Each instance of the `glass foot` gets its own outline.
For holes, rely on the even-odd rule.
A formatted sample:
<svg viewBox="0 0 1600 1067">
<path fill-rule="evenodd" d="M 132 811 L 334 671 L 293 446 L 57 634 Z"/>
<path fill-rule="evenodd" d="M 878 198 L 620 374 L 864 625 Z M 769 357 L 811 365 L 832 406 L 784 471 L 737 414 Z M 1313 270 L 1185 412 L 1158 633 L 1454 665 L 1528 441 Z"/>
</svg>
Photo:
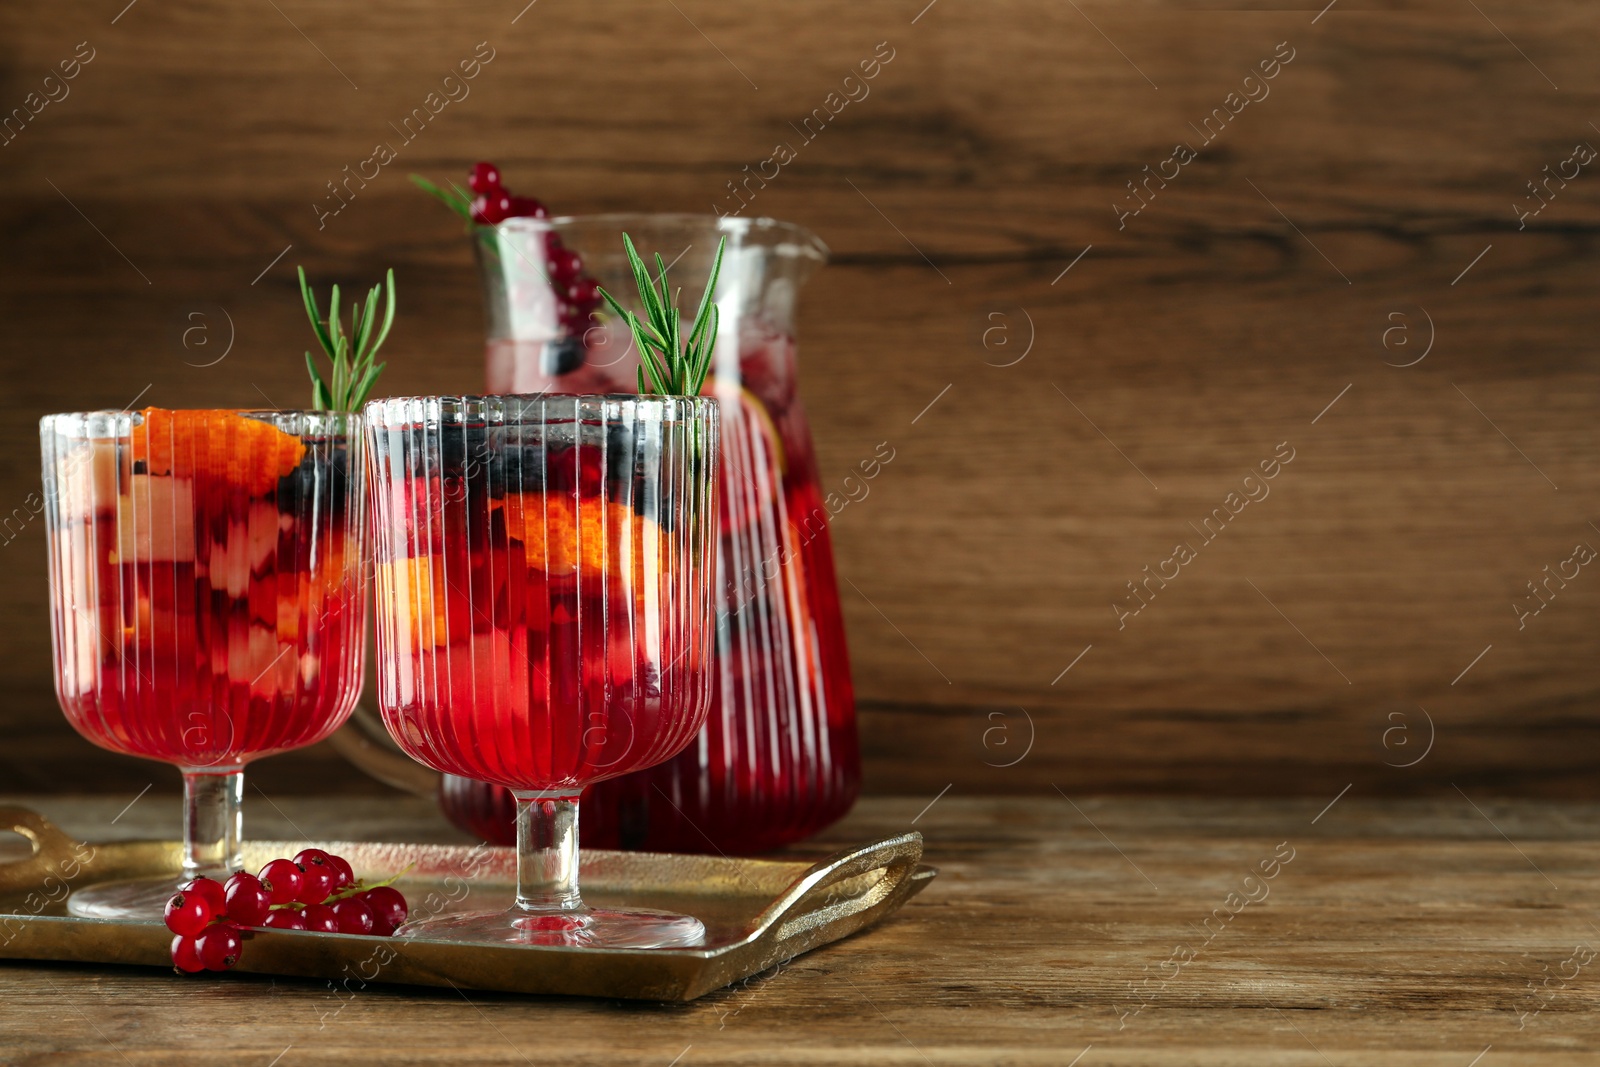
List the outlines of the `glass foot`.
<svg viewBox="0 0 1600 1067">
<path fill-rule="evenodd" d="M 458 914 L 406 923 L 395 935 L 419 940 L 624 949 L 691 948 L 704 944 L 705 926 L 695 917 L 655 911 L 590 909 L 567 913 L 532 914 L 515 909 L 508 911 Z"/>
<path fill-rule="evenodd" d="M 149 922 L 163 922 L 166 904 L 179 889 L 180 876 L 99 883 L 71 892 L 67 902 L 67 910 L 70 915 L 87 918 Z"/>
</svg>

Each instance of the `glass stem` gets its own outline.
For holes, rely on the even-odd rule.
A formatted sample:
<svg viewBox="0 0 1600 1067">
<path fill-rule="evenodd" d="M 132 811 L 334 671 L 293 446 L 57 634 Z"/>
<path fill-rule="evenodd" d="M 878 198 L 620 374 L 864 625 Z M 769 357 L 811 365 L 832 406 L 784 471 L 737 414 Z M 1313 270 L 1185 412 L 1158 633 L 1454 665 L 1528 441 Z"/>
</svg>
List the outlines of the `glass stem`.
<svg viewBox="0 0 1600 1067">
<path fill-rule="evenodd" d="M 222 879 L 242 868 L 242 807 L 243 781 L 242 766 L 183 770 L 185 802 L 183 821 L 184 841 L 183 869 L 185 880 L 201 875 Z"/>
<path fill-rule="evenodd" d="M 585 911 L 579 892 L 578 796 L 555 792 L 517 792 L 518 868 L 517 909 L 528 914 L 577 913 Z"/>
</svg>

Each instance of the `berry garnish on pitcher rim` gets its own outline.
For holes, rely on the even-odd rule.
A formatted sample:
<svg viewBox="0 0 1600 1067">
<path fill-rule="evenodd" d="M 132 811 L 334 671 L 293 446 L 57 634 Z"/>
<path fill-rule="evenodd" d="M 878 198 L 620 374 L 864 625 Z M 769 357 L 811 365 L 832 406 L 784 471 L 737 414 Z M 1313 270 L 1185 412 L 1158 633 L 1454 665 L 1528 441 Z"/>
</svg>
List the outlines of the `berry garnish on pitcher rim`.
<svg viewBox="0 0 1600 1067">
<path fill-rule="evenodd" d="M 549 218 L 550 213 L 545 204 L 536 198 L 514 195 L 504 185 L 500 168 L 491 162 L 477 162 L 469 172 L 466 191 L 452 181 L 444 189 L 416 173 L 410 176 L 413 183 L 442 203 L 466 222 L 469 230 L 476 226 L 492 227 L 508 220 L 522 218 L 541 220 Z M 555 297 L 556 323 L 564 333 L 576 337 L 586 333 L 603 304 L 597 279 L 585 274 L 581 255 L 564 245 L 558 232 L 545 233 L 545 256 L 543 272 Z"/>
</svg>

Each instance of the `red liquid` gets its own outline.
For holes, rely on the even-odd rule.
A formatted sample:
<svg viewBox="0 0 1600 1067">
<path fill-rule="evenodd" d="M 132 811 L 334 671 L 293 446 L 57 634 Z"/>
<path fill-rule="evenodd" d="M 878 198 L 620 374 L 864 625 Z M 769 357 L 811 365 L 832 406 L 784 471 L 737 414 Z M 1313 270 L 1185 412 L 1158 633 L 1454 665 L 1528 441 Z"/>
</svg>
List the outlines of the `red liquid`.
<svg viewBox="0 0 1600 1067">
<path fill-rule="evenodd" d="M 747 326 L 736 371 L 723 359 L 705 391 L 722 401 L 722 530 L 718 546 L 718 612 L 711 709 L 705 727 L 679 756 L 649 770 L 601 783 L 586 793 L 581 833 L 585 846 L 751 854 L 803 839 L 847 813 L 859 790 L 859 762 L 853 697 L 827 519 L 806 419 L 794 383 L 794 340 Z M 488 354 L 491 390 L 550 388 L 557 392 L 632 390 L 632 363 L 585 367 L 556 379 L 539 375 L 540 345 L 492 341 Z M 489 841 L 514 841 L 514 805 L 508 793 L 481 784 L 446 778 L 440 800 L 454 822 Z M 590 357 L 606 363 L 603 348 Z"/>
<path fill-rule="evenodd" d="M 343 443 L 299 439 L 264 423 L 223 412 L 178 413 L 151 411 L 129 437 L 89 441 L 46 433 L 46 481 L 57 504 L 50 517 L 56 691 L 68 719 L 81 734 L 101 747 L 195 769 L 236 767 L 258 757 L 310 745 L 328 735 L 347 718 L 358 694 L 364 653 L 364 604 L 352 524 L 359 530 L 361 501 L 347 508 Z"/>
<path fill-rule="evenodd" d="M 706 700 L 709 635 L 689 605 L 704 602 L 705 562 L 696 560 L 685 517 L 664 517 L 615 484 L 617 460 L 608 474 L 603 447 L 549 447 L 515 453 L 524 459 L 472 459 L 486 455 L 482 424 L 471 430 L 446 426 L 444 436 L 478 434 L 459 448 L 434 448 L 421 458 L 405 431 L 380 437 L 375 452 L 380 492 L 392 495 L 377 511 L 380 707 L 391 736 L 414 758 L 435 769 L 521 790 L 572 789 L 659 763 L 679 751 L 701 726 Z"/>
</svg>

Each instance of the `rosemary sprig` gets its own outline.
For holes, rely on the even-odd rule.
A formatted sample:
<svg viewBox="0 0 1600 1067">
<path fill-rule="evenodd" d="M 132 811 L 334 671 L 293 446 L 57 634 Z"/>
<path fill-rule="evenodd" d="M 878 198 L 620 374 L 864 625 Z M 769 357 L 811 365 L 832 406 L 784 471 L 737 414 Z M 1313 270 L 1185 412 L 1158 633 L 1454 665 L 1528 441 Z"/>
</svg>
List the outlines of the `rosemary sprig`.
<svg viewBox="0 0 1600 1067">
<path fill-rule="evenodd" d="M 442 188 L 419 174 L 414 173 L 409 176 L 409 180 L 420 189 L 439 200 L 459 216 L 470 223 L 472 219 L 472 210 L 473 196 L 452 181 L 448 190 Z"/>
<path fill-rule="evenodd" d="M 392 268 L 387 272 L 384 317 L 375 337 L 374 332 L 381 286 L 373 286 L 365 300 L 351 307 L 351 327 L 348 333 L 343 329 L 339 316 L 340 291 L 336 284 L 332 289 L 327 320 L 323 320 L 303 268 L 298 268 L 299 282 L 307 314 L 321 347 L 331 364 L 331 381 L 323 377 L 311 352 L 304 353 L 313 388 L 313 409 L 354 412 L 363 403 L 387 363 L 373 365 L 375 355 L 388 336 L 395 314 L 394 272 Z"/>
<path fill-rule="evenodd" d="M 659 252 L 654 256 L 658 275 L 653 281 L 628 234 L 624 233 L 623 242 L 648 322 L 642 321 L 602 287 L 599 293 L 631 330 L 642 362 L 638 372 L 639 394 L 691 396 L 699 394 L 708 371 L 719 324 L 719 312 L 712 300 L 721 265 L 726 238 L 720 239 L 710 275 L 686 341 L 682 336 L 681 316 L 668 286 L 666 266 Z"/>
</svg>

